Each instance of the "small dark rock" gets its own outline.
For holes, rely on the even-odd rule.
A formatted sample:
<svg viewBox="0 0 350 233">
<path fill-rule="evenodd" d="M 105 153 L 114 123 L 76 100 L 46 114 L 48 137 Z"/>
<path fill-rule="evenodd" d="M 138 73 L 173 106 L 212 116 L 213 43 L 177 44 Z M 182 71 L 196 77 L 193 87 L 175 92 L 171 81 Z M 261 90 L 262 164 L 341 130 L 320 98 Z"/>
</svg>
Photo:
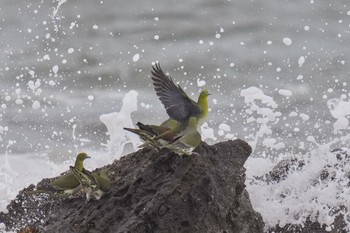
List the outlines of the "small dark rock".
<svg viewBox="0 0 350 233">
<path fill-rule="evenodd" d="M 303 160 L 299 160 L 295 158 L 290 158 L 292 159 L 286 159 L 279 162 L 271 171 L 264 175 L 260 177 L 255 177 L 256 180 L 263 181 L 267 183 L 268 184 L 273 183 L 277 183 L 281 181 L 286 179 L 288 175 L 289 174 L 302 169 L 304 167 L 305 163 Z"/>
</svg>

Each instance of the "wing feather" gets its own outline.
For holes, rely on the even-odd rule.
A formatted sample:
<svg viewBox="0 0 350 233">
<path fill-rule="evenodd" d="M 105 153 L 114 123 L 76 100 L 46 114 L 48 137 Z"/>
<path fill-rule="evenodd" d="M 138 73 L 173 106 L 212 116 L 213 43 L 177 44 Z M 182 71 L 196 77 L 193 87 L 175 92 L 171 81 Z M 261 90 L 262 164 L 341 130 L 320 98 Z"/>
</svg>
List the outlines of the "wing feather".
<svg viewBox="0 0 350 233">
<path fill-rule="evenodd" d="M 201 111 L 197 103 L 190 98 L 188 96 L 179 85 L 175 85 L 171 77 L 167 76 L 162 70 L 158 62 L 154 67 L 153 65 L 152 75 L 153 85 L 157 95 L 164 106 L 168 115 L 172 118 L 178 121 L 182 122 L 186 121 L 190 117 L 199 115 Z"/>
</svg>

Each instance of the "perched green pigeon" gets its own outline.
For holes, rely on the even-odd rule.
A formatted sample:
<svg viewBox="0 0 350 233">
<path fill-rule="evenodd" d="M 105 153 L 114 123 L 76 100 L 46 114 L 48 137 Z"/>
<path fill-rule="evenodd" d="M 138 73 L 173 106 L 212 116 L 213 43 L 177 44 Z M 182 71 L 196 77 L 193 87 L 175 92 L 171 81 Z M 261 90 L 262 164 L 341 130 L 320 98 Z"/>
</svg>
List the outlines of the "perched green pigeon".
<svg viewBox="0 0 350 233">
<path fill-rule="evenodd" d="M 187 123 L 190 117 L 195 117 L 197 120 L 197 126 L 200 127 L 204 123 L 208 116 L 208 98 L 209 94 L 208 90 L 203 90 L 200 94 L 197 102 L 193 101 L 183 90 L 179 85 L 175 85 L 171 77 L 167 76 L 162 70 L 158 62 L 153 68 L 152 75 L 153 85 L 157 95 L 164 106 L 166 111 L 170 118 L 177 121 L 181 123 Z"/>
<path fill-rule="evenodd" d="M 184 132 L 192 116 L 196 119 L 191 120 L 192 124 L 198 127 L 204 123 L 208 116 L 208 96 L 210 95 L 207 90 L 202 91 L 200 94 L 197 102 L 193 101 L 183 90 L 179 85 L 175 85 L 171 77 L 164 74 L 158 63 L 153 67 L 152 76 L 155 91 L 166 110 L 170 118 L 158 126 L 154 125 L 146 125 L 139 122 L 136 124 L 140 129 L 123 128 L 138 135 L 145 142 L 139 147 L 144 147 L 149 145 L 157 149 L 159 149 L 179 138 L 180 134 Z M 201 140 L 200 136 L 198 145 Z M 199 134 L 196 128 L 195 131 Z"/>
<path fill-rule="evenodd" d="M 75 167 L 71 166 L 70 167 L 70 168 L 72 172 L 76 177 L 79 181 L 82 186 L 82 191 L 85 192 L 87 201 L 89 201 L 91 197 L 92 198 L 96 200 L 98 200 L 106 193 L 110 191 L 111 185 L 110 181 L 108 177 L 108 170 L 106 169 L 102 169 L 100 173 L 98 174 L 94 172 L 94 173 L 85 169 L 81 171 Z"/>
<path fill-rule="evenodd" d="M 149 145 L 156 149 L 160 149 L 161 146 L 167 144 L 174 139 L 175 135 L 180 132 L 181 128 L 182 127 L 178 127 L 179 123 L 179 122 L 176 121 L 171 119 L 166 120 L 168 121 L 163 122 L 160 126 L 154 125 L 146 125 L 140 122 L 139 121 L 136 125 L 140 128 L 138 129 L 126 128 L 123 129 L 129 131 L 138 135 L 139 135 L 140 139 L 145 142 L 141 145 L 138 147 L 144 147 L 148 145 Z M 160 138 L 155 139 L 153 139 L 162 134 L 164 134 L 164 136 Z"/>
<path fill-rule="evenodd" d="M 180 155 L 189 155 L 193 153 L 192 151 L 201 143 L 201 136 L 197 129 L 198 125 L 198 122 L 196 117 L 190 117 L 190 118 L 185 129 L 175 136 L 177 137 L 172 141 L 167 144 L 162 146 L 162 148 L 167 148 L 171 150 Z"/>
<path fill-rule="evenodd" d="M 61 176 L 49 183 L 49 186 L 44 189 L 41 189 L 27 192 L 27 194 L 45 193 L 49 193 L 52 192 L 57 193 L 63 196 L 71 196 L 76 193 L 80 191 L 81 188 L 79 180 L 76 177 L 72 172 L 69 172 L 64 175 Z M 85 159 L 90 158 L 86 153 L 79 153 L 77 156 L 74 167 L 75 168 L 80 171 L 83 171 L 84 167 L 83 163 Z"/>
</svg>

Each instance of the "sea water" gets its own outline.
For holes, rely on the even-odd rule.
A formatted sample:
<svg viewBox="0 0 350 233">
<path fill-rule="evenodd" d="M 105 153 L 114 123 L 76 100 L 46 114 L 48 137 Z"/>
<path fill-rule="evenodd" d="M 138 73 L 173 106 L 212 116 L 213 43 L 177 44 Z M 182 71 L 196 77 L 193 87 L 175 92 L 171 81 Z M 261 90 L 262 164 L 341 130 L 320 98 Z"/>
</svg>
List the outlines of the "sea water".
<svg viewBox="0 0 350 233">
<path fill-rule="evenodd" d="M 349 191 L 343 178 L 350 168 L 344 163 L 339 171 L 335 167 L 335 156 L 331 151 L 336 148 L 349 148 L 350 95 L 349 90 L 349 39 L 350 9 L 346 1 L 260 1 L 206 1 L 192 0 L 181 3 L 177 1 L 87 1 L 81 2 L 61 0 L 32 2 L 34 1 L 1 1 L 0 6 L 1 59 L 0 64 L 0 210 L 6 211 L 6 206 L 21 189 L 46 177 L 53 177 L 68 169 L 79 152 L 86 151 L 92 158 L 86 161 L 86 168 L 93 169 L 138 149 L 139 138 L 121 129 L 125 127 L 133 127 L 137 121 L 155 124 L 162 122 L 167 116 L 153 89 L 150 77 L 151 65 L 158 61 L 164 70 L 195 100 L 201 90 L 206 89 L 212 94 L 209 98 L 210 113 L 207 122 L 201 127 L 202 139 L 211 144 L 221 141 L 239 138 L 246 140 L 254 150 L 246 163 L 247 187 L 254 208 L 262 214 L 267 228 L 277 224 L 302 223 L 309 214 L 312 219 L 326 224 L 331 230 L 334 217 L 332 207 L 341 205 L 348 206 Z M 278 184 L 267 184 L 254 178 L 271 170 L 279 161 L 296 158 L 306 162 L 303 168 L 292 173 Z M 313 185 L 323 167 L 329 165 L 336 176 L 332 181 Z"/>
</svg>

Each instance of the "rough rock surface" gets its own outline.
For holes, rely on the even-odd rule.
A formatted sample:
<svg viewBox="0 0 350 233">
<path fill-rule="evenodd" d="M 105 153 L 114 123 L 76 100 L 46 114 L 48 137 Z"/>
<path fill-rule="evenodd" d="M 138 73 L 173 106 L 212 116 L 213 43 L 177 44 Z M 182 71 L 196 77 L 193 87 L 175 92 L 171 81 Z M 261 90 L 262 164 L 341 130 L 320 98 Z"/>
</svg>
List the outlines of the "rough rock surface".
<svg viewBox="0 0 350 233">
<path fill-rule="evenodd" d="M 166 150 L 156 151 L 149 149 L 144 149 L 124 157 L 108 166 L 112 185 L 111 191 L 98 201 L 90 201 L 86 203 L 83 197 L 71 199 L 62 199 L 46 194 L 42 194 L 38 197 L 28 196 L 22 191 L 8 207 L 8 213 L 0 213 L 0 222 L 4 222 L 9 230 L 35 226 L 41 232 L 66 232 L 111 232 L 115 233 L 128 232 L 136 233 L 177 232 L 217 232 L 248 233 L 263 232 L 264 224 L 260 215 L 252 209 L 248 194 L 245 188 L 245 170 L 243 166 L 251 151 L 250 145 L 241 140 L 236 140 L 216 144 L 212 146 L 202 143 L 195 151 L 200 155 L 180 156 Z M 41 183 L 50 181 L 45 178 Z M 33 185 L 26 189 L 33 189 Z"/>
</svg>

